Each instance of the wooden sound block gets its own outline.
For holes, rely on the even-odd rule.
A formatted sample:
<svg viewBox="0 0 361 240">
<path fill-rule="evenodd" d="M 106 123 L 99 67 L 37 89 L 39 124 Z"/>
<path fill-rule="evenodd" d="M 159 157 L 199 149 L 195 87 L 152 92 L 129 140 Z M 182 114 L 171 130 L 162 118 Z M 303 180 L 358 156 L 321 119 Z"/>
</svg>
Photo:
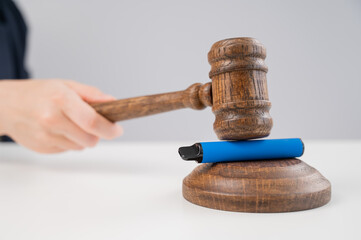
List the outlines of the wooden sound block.
<svg viewBox="0 0 361 240">
<path fill-rule="evenodd" d="M 315 169 L 298 159 L 288 159 L 238 162 L 216 163 L 208 163 L 202 164 L 194 169 L 183 181 L 183 195 L 185 199 L 195 204 L 210 208 L 229 211 L 248 212 L 288 212 L 304 210 L 320 207 L 328 203 L 331 197 L 331 187 L 330 182 Z"/>
</svg>

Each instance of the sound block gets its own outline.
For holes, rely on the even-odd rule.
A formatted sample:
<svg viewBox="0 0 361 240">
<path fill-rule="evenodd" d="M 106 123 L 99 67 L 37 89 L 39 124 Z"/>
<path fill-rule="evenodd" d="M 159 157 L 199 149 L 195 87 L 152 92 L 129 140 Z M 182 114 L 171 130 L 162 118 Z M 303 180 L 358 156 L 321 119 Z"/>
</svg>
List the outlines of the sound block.
<svg viewBox="0 0 361 240">
<path fill-rule="evenodd" d="M 325 205 L 330 201 L 331 195 L 331 183 L 315 169 L 298 159 L 292 159 L 267 160 L 257 161 L 231 162 L 223 163 L 208 163 L 202 164 L 194 169 L 183 181 L 183 195 L 185 199 L 195 204 L 206 207 L 221 210 L 243 212 L 274 213 L 279 212 L 288 212 L 304 210 L 316 208 Z"/>
</svg>

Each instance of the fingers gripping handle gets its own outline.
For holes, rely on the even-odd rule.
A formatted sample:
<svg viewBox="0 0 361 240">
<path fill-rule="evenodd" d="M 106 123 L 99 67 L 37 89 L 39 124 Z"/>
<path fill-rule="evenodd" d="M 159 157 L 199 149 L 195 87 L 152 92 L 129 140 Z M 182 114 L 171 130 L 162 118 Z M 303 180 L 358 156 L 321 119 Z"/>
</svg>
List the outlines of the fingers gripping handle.
<svg viewBox="0 0 361 240">
<path fill-rule="evenodd" d="M 184 91 L 181 91 L 145 96 L 125 99 L 102 103 L 90 104 L 97 112 L 109 120 L 113 122 L 130 119 L 151 115 L 174 110 L 184 108 L 190 108 L 199 110 L 203 109 L 207 106 L 212 106 L 212 90 L 211 83 L 207 83 L 203 85 L 198 83 L 192 85 Z"/>
</svg>

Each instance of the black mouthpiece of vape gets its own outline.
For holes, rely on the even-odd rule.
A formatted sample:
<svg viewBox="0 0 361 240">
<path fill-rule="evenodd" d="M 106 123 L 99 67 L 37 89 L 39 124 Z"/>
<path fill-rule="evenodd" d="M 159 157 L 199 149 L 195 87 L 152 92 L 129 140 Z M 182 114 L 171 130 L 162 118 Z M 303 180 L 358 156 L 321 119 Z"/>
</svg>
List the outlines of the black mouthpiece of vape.
<svg viewBox="0 0 361 240">
<path fill-rule="evenodd" d="M 201 163 L 203 158 L 203 152 L 202 145 L 199 143 L 197 143 L 191 146 L 183 147 L 181 147 L 179 148 L 178 152 L 183 160 L 190 161 L 190 160 L 194 160 L 198 162 L 199 163 Z"/>
</svg>

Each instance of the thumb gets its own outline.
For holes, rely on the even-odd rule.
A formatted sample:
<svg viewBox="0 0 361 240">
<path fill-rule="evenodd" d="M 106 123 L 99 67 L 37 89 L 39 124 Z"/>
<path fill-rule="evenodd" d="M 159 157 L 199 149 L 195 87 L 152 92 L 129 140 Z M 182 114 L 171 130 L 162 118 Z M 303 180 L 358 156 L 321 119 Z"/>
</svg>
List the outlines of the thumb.
<svg viewBox="0 0 361 240">
<path fill-rule="evenodd" d="M 104 93 L 95 87 L 83 84 L 73 81 L 68 80 L 64 82 L 66 83 L 65 84 L 73 90 L 85 101 L 89 103 L 113 101 L 117 99 L 112 96 Z"/>
</svg>

